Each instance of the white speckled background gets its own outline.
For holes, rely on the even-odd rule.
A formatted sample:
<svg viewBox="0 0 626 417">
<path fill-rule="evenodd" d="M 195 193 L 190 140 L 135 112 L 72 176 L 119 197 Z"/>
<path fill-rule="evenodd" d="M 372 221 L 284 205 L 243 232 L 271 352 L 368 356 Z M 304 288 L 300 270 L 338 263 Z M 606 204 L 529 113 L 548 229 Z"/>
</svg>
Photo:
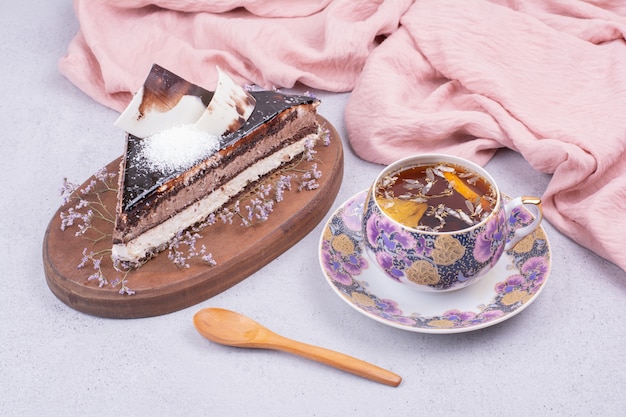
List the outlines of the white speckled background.
<svg viewBox="0 0 626 417">
<path fill-rule="evenodd" d="M 322 224 L 285 254 L 240 284 L 203 303 L 169 315 L 137 320 L 100 319 L 74 311 L 55 298 L 46 285 L 42 263 L 42 239 L 48 223 L 60 204 L 58 190 L 64 175 L 79 183 L 123 152 L 123 134 L 112 125 L 118 114 L 92 101 L 58 73 L 56 65 L 78 27 L 70 1 L 41 1 L 1 3 L 0 12 L 2 98 L 0 102 L 2 193 L 0 204 L 0 416 L 328 416 L 341 415 L 484 416 L 623 416 L 626 411 L 626 273 L 577 245 L 545 223 L 553 252 L 552 273 L 543 294 L 526 310 L 506 322 L 479 331 L 455 335 L 416 334 L 388 327 L 360 315 L 337 298 L 321 274 L 316 251 Z M 204 340 L 193 328 L 191 318 L 197 310 L 211 305 L 243 312 L 285 336 L 335 349 L 401 373 L 405 381 L 397 388 L 386 387 L 285 353 L 227 348 Z M 359 160 L 347 145 L 342 111 L 348 95 L 317 93 L 324 101 L 319 112 L 333 123 L 344 139 L 345 175 L 334 208 L 368 185 L 382 167 Z M 550 177 L 534 171 L 517 153 L 502 150 L 487 167 L 506 193 L 512 195 L 540 195 Z"/>
</svg>

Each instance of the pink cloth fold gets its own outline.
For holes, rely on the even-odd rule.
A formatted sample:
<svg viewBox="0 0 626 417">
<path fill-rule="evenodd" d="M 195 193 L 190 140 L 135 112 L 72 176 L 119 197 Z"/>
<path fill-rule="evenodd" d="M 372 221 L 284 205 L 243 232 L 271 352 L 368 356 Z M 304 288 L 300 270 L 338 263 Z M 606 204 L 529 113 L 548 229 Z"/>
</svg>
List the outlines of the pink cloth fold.
<svg viewBox="0 0 626 417">
<path fill-rule="evenodd" d="M 385 164 L 411 153 L 442 152 L 459 155 L 484 165 L 501 146 L 518 151 L 536 170 L 553 175 L 543 197 L 546 218 L 567 236 L 626 270 L 626 254 L 622 250 L 621 236 L 626 235 L 626 44 L 626 3 L 614 0 L 577 1 L 565 0 L 438 0 L 354 1 L 224 0 L 218 2 L 158 0 L 74 0 L 81 28 L 59 64 L 62 73 L 90 96 L 113 109 L 122 110 L 145 78 L 152 63 L 157 63 L 194 82 L 211 88 L 216 82 L 215 64 L 233 74 L 237 80 L 267 87 L 292 87 L 296 82 L 327 91 L 352 91 L 344 116 L 351 146 L 362 159 Z"/>
<path fill-rule="evenodd" d="M 67 55 L 59 62 L 60 70 L 67 78 L 99 102 L 121 111 L 143 82 L 154 62 L 192 82 L 212 88 L 217 80 L 216 65 L 227 71 L 240 83 L 252 83 L 266 88 L 294 86 L 298 82 L 314 88 L 336 92 L 351 90 L 369 54 L 379 44 L 379 39 L 396 31 L 401 16 L 411 4 L 411 0 L 353 2 L 324 0 L 223 0 L 219 1 L 187 0 L 179 2 L 174 0 L 74 0 L 74 7 L 81 29 L 69 46 Z"/>
</svg>

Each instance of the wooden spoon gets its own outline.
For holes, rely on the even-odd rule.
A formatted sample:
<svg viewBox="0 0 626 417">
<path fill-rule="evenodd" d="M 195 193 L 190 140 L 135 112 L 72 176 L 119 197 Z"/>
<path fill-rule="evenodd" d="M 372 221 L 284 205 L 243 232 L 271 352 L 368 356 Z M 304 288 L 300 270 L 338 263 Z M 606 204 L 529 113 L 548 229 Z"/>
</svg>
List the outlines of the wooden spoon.
<svg viewBox="0 0 626 417">
<path fill-rule="evenodd" d="M 196 313 L 193 320 L 196 328 L 200 334 L 211 341 L 219 344 L 239 347 L 273 349 L 299 355 L 334 367 L 377 382 L 395 387 L 399 385 L 402 379 L 399 375 L 369 363 L 338 352 L 288 339 L 273 332 L 247 317 L 229 310 L 216 308 L 205 308 Z"/>
</svg>

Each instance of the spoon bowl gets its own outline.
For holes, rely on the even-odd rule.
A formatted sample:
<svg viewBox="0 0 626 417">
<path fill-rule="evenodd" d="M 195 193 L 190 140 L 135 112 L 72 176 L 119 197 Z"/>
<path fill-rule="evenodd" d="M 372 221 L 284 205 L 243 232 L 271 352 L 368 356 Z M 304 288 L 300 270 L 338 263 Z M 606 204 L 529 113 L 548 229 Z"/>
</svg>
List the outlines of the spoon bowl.
<svg viewBox="0 0 626 417">
<path fill-rule="evenodd" d="M 400 384 L 402 378 L 398 375 L 372 364 L 338 352 L 292 340 L 276 334 L 255 321 L 243 315 L 229 310 L 217 308 L 206 308 L 197 312 L 193 317 L 194 324 L 199 333 L 212 342 L 224 345 L 239 347 L 271 349 L 283 351 L 311 359 L 377 382 L 396 387 Z"/>
<path fill-rule="evenodd" d="M 219 344 L 240 347 L 251 347 L 250 345 L 258 334 L 262 326 L 253 320 L 243 315 L 224 309 L 211 308 L 202 310 L 194 316 L 194 324 L 199 333 L 206 338 L 211 341 Z"/>
</svg>

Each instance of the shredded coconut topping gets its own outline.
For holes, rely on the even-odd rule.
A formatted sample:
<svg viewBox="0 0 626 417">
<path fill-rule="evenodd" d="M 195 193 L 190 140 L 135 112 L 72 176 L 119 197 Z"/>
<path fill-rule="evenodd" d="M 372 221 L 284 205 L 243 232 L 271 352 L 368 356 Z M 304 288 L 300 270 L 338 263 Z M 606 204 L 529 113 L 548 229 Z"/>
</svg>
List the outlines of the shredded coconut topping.
<svg viewBox="0 0 626 417">
<path fill-rule="evenodd" d="M 183 170 L 192 167 L 197 161 L 207 158 L 220 148 L 219 136 L 209 134 L 201 130 L 190 124 L 186 124 L 168 129 L 146 138 L 142 141 L 141 158 L 149 168 L 165 172 L 177 170 Z"/>
</svg>

